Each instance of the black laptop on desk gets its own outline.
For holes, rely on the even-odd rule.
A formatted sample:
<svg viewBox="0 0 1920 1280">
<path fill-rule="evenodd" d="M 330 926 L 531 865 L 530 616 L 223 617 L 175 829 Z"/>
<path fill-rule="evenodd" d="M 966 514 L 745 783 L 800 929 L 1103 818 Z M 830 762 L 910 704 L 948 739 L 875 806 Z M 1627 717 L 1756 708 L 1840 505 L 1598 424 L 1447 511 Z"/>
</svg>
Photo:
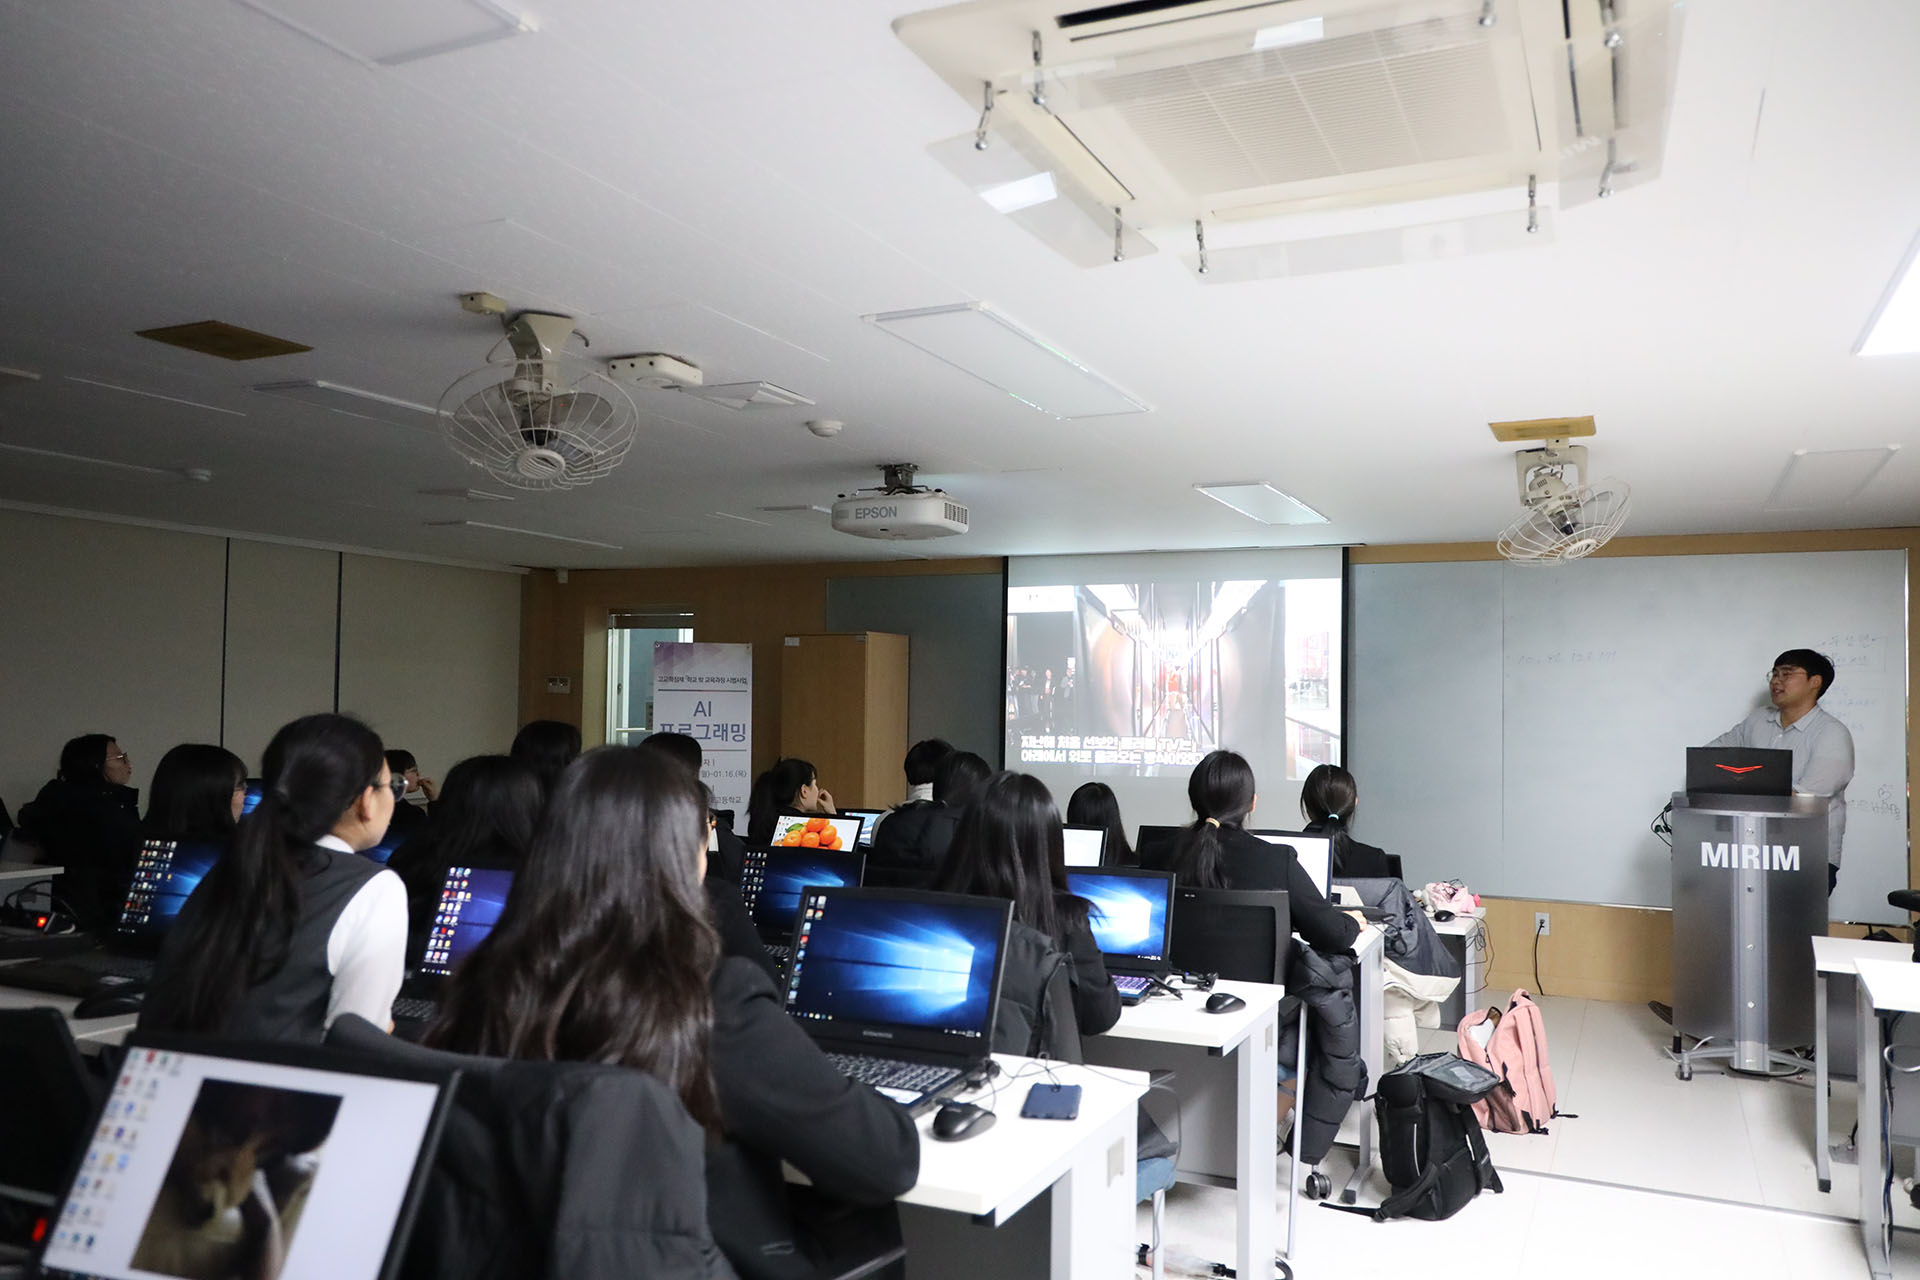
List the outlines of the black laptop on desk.
<svg viewBox="0 0 1920 1280">
<path fill-rule="evenodd" d="M 842 852 L 748 844 L 743 862 L 741 895 L 766 951 L 784 966 L 790 958 L 803 892 L 807 887 L 859 887 L 863 881 L 866 855 L 856 852 Z"/>
<path fill-rule="evenodd" d="M 1069 891 L 1091 904 L 1089 923 L 1104 963 L 1124 1004 L 1137 1004 L 1148 994 L 1154 979 L 1164 979 L 1170 968 L 1170 935 L 1175 886 L 1172 872 L 1134 869 L 1082 869 L 1069 867 L 1066 874 Z"/>
<path fill-rule="evenodd" d="M 0 985 L 64 996 L 83 997 L 108 987 L 147 983 L 152 977 L 155 954 L 177 921 L 186 900 L 225 851 L 220 845 L 150 839 L 142 844 L 114 927 L 94 950 L 0 967 Z"/>
<path fill-rule="evenodd" d="M 516 875 L 512 870 L 466 866 L 450 867 L 444 879 L 438 907 L 411 970 L 392 1009 L 395 1023 L 425 1023 L 437 1015 L 440 1001 L 456 967 L 488 936 L 502 914 Z"/>
<path fill-rule="evenodd" d="M 920 1114 L 964 1088 L 969 1076 L 984 1069 L 990 1055 L 1013 903 L 1005 899 L 886 889 L 807 889 L 804 894 L 786 989 L 786 1010 L 841 1070 Z"/>
<path fill-rule="evenodd" d="M 83 1149 L 61 1187 L 43 1242 L 38 1275 L 126 1280 L 153 1277 L 268 1275 L 354 1280 L 394 1280 L 442 1131 L 458 1073 L 435 1067 L 398 1066 L 315 1047 L 227 1044 L 202 1039 L 134 1035 L 107 1101 L 92 1116 Z M 284 1265 L 276 1267 L 265 1224 L 277 1220 Z"/>
<path fill-rule="evenodd" d="M 1690 747 L 1686 753 L 1686 789 L 1689 794 L 1784 797 L 1792 793 L 1792 752 L 1784 749 Z"/>
</svg>

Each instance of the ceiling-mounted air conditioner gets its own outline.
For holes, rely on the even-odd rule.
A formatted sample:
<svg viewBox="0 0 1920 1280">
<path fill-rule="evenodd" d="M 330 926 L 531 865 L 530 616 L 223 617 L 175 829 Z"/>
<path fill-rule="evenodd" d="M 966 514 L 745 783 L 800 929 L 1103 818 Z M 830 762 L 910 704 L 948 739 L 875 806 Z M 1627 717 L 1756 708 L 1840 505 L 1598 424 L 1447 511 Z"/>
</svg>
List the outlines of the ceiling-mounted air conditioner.
<svg viewBox="0 0 1920 1280">
<path fill-rule="evenodd" d="M 1293 215 L 1514 192 L 1524 220 L 1528 186 L 1556 184 L 1562 208 L 1650 179 L 1660 170 L 1680 21 L 1676 0 L 1201 0 L 1185 3 L 1134 2 L 1091 7 L 1073 0 L 979 0 L 898 19 L 897 35 L 984 115 L 978 134 L 935 144 L 934 151 L 994 206 L 1043 235 L 1033 210 L 1051 199 L 1077 199 L 1097 226 L 1102 214 L 1132 231 L 1193 233 L 1196 222 L 1218 231 Z M 997 145 L 1003 153 L 989 178 L 973 171 Z M 1025 180 L 1015 159 L 1052 180 Z"/>
</svg>

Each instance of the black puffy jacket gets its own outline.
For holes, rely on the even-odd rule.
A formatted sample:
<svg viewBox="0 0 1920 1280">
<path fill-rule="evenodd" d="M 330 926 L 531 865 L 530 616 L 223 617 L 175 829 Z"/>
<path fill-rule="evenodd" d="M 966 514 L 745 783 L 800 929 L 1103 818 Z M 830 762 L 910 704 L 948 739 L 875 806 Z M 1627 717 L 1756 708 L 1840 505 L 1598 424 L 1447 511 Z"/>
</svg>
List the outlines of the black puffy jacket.
<svg viewBox="0 0 1920 1280">
<path fill-rule="evenodd" d="M 1308 1164 L 1318 1164 L 1328 1153 L 1352 1102 L 1366 1092 L 1367 1081 L 1355 995 L 1357 962 L 1350 954 L 1320 952 L 1294 940 L 1286 988 L 1308 1005 L 1309 1017 L 1307 1074 L 1296 1100 L 1297 1123 L 1301 1124 L 1301 1159 Z M 1288 1022 L 1279 1045 L 1279 1061 L 1292 1064 L 1298 1057 L 1298 1019 Z"/>
</svg>

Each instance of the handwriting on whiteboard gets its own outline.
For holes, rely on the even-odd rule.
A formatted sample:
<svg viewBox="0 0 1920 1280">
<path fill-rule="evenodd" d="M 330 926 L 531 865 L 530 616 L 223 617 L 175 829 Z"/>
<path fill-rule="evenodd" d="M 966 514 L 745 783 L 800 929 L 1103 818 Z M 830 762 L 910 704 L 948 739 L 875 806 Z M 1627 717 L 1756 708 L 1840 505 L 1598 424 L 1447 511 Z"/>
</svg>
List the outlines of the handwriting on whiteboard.
<svg viewBox="0 0 1920 1280">
<path fill-rule="evenodd" d="M 1587 649 L 1583 650 L 1559 650 L 1538 654 L 1508 654 L 1507 662 L 1508 667 L 1552 667 L 1610 663 L 1618 659 L 1618 651 L 1609 649 Z"/>
<path fill-rule="evenodd" d="M 1886 642 L 1884 637 L 1869 633 L 1856 632 L 1830 635 L 1811 646 L 1831 659 L 1836 671 L 1851 669 L 1883 670 L 1885 666 Z"/>
</svg>

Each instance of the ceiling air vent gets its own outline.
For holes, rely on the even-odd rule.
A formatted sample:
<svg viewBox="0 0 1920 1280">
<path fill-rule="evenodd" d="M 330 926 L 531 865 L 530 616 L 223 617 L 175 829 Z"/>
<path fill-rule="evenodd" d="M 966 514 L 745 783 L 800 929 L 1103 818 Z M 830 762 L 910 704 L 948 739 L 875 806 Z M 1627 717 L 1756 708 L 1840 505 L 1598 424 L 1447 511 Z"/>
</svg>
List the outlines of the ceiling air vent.
<svg viewBox="0 0 1920 1280">
<path fill-rule="evenodd" d="M 137 331 L 135 336 L 234 361 L 241 361 L 308 352 L 312 347 L 217 321 L 209 320 L 195 323 Z"/>
</svg>

